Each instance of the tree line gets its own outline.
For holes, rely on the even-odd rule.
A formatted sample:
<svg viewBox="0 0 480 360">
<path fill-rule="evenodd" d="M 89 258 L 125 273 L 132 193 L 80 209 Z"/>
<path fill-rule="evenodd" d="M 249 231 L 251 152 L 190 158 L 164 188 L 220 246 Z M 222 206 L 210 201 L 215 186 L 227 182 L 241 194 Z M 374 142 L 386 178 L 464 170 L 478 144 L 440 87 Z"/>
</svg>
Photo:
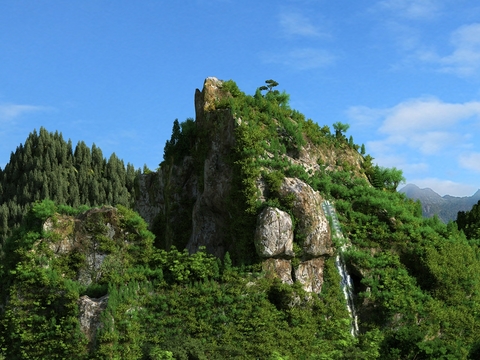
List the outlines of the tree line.
<svg viewBox="0 0 480 360">
<path fill-rule="evenodd" d="M 0 236 L 1 244 L 11 233 L 12 229 L 18 227 L 23 217 L 32 203 L 48 198 L 58 204 L 64 204 L 76 207 L 83 205 L 93 206 L 107 204 L 112 205 L 121 204 L 129 207 L 133 206 L 135 198 L 135 180 L 140 171 L 135 169 L 133 165 L 129 163 L 125 166 L 124 162 L 113 153 L 108 159 L 104 158 L 101 149 L 94 144 L 89 148 L 82 140 L 73 148 L 71 140 L 65 141 L 61 133 L 57 131 L 53 134 L 42 127 L 39 132 L 35 130 L 29 135 L 24 144 L 19 145 L 15 152 L 11 153 L 10 159 L 4 169 L 0 169 Z"/>
</svg>

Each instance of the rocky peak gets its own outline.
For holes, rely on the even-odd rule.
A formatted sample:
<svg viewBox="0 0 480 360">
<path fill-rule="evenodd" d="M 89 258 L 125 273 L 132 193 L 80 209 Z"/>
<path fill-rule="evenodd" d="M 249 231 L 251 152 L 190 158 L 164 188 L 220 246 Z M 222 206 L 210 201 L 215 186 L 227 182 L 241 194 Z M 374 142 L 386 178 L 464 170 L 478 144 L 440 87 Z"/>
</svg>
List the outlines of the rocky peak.
<svg viewBox="0 0 480 360">
<path fill-rule="evenodd" d="M 208 252 L 220 257 L 235 247 L 236 238 L 235 232 L 251 233 L 251 249 L 256 252 L 258 259 L 262 259 L 269 272 L 287 282 L 298 280 L 310 291 L 320 291 L 323 275 L 323 258 L 333 254 L 329 224 L 321 206 L 323 200 L 319 193 L 302 180 L 292 177 L 285 177 L 278 191 L 278 197 L 292 199 L 290 213 L 276 207 L 267 206 L 257 214 L 251 229 L 232 229 L 235 214 L 231 212 L 232 201 L 245 201 L 237 185 L 246 181 L 235 179 L 244 171 L 236 169 L 235 155 L 238 133 L 237 128 L 250 126 L 247 118 L 240 120 L 238 113 L 243 113 L 243 109 L 232 110 L 223 99 L 236 97 L 227 91 L 232 85 L 211 76 L 205 80 L 202 90 L 195 91 L 195 138 L 189 154 L 180 161 L 164 160 L 158 173 L 148 175 L 140 180 L 140 192 L 143 196 L 137 204 L 138 212 L 159 229 L 156 234 L 163 247 L 168 248 L 172 245 L 195 252 L 204 245 Z M 349 163 L 358 173 L 361 166 L 361 156 L 354 151 L 336 151 L 332 149 L 323 149 L 307 141 L 302 148 L 282 154 L 284 163 L 304 168 L 306 172 L 324 171 L 326 167 Z M 257 199 L 250 201 L 265 202 L 270 190 L 260 173 L 256 179 Z M 271 121 L 276 126 L 278 137 L 287 136 L 279 142 L 290 143 L 295 136 L 282 128 L 282 122 L 275 118 Z M 250 160 L 254 162 L 275 156 L 266 152 Z M 301 250 L 296 256 L 293 248 L 295 241 Z M 274 99 L 270 106 L 279 106 Z M 290 121 L 296 127 L 294 119 L 281 121 Z M 294 257 L 296 266 L 291 266 Z M 265 172 L 272 171 L 264 167 Z"/>
<path fill-rule="evenodd" d="M 223 82 L 214 77 L 209 77 L 205 79 L 202 91 L 196 88 L 195 97 L 195 105 L 196 119 L 198 124 L 201 125 L 202 121 L 205 117 L 205 113 L 215 110 L 215 105 L 219 100 L 227 95 L 222 89 Z"/>
</svg>

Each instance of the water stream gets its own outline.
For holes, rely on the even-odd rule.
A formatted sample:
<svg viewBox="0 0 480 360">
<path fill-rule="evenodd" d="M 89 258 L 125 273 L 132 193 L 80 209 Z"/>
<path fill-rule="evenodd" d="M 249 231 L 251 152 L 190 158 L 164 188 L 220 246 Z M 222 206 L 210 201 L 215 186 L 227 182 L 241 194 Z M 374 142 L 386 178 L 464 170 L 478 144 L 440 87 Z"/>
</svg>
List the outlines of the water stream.
<svg viewBox="0 0 480 360">
<path fill-rule="evenodd" d="M 329 201 L 323 201 L 322 206 L 326 215 L 331 217 L 332 221 L 332 236 L 336 236 L 339 240 L 341 244 L 336 257 L 335 262 L 337 270 L 341 276 L 341 287 L 345 297 L 347 306 L 351 319 L 351 332 L 352 336 L 356 336 L 359 332 L 358 325 L 358 320 L 355 309 L 354 303 L 353 282 L 348 272 L 344 258 L 344 253 L 347 247 L 347 242 L 341 231 L 338 219 L 334 208 Z"/>
</svg>

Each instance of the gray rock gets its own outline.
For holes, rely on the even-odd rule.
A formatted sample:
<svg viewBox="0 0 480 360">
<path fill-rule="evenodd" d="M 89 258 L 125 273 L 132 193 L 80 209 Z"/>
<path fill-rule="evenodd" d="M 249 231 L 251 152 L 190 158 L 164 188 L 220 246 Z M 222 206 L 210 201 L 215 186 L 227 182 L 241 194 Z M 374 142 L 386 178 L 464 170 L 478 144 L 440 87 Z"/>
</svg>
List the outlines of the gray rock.
<svg viewBox="0 0 480 360">
<path fill-rule="evenodd" d="M 293 231 L 293 226 L 291 218 L 289 214 L 276 208 L 271 207 L 267 207 L 259 214 L 257 224 L 254 240 L 257 253 L 260 257 L 275 257 L 280 256 L 289 258 L 294 256 L 293 249 L 293 240 L 294 236 Z"/>
<path fill-rule="evenodd" d="M 278 193 L 285 198 L 293 195 L 293 212 L 298 222 L 298 230 L 304 238 L 303 245 L 303 250 L 305 255 L 312 258 L 324 255 L 329 255 L 333 254 L 329 223 L 322 208 L 322 199 L 319 193 L 315 191 L 306 183 L 296 178 L 285 178 Z"/>
<path fill-rule="evenodd" d="M 89 344 L 89 349 L 93 349 L 95 345 L 96 334 L 101 325 L 100 316 L 102 312 L 106 307 L 108 302 L 108 294 L 100 298 L 91 298 L 85 295 L 78 300 L 79 312 L 79 317 L 80 329 L 87 339 Z"/>
</svg>

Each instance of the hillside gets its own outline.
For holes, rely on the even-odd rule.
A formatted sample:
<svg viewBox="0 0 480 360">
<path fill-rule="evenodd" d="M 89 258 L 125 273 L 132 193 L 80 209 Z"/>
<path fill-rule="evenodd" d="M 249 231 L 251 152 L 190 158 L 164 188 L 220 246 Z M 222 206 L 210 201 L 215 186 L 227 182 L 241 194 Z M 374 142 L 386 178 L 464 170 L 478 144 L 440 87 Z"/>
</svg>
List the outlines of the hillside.
<svg viewBox="0 0 480 360">
<path fill-rule="evenodd" d="M 447 226 L 435 218 L 423 219 L 421 206 L 395 190 L 402 179 L 401 170 L 377 167 L 352 137 L 346 138 L 347 125 L 336 122 L 333 130 L 321 126 L 289 107 L 288 94 L 274 89 L 278 84 L 270 79 L 250 96 L 241 91 L 234 82 L 208 78 L 195 95 L 195 119 L 175 122 L 158 171 L 136 175 L 134 210 L 125 206 L 73 208 L 47 199 L 30 205 L 17 229 L 3 243 L 0 266 L 0 358 L 151 359 L 477 359 L 480 355 L 480 282 L 479 241 L 460 232 L 454 223 Z M 353 282 L 353 297 L 348 304 L 341 285 L 338 260 Z M 323 212 L 324 204 L 332 204 L 340 222 Z M 351 307 L 358 316 L 358 331 L 352 331 Z"/>
<path fill-rule="evenodd" d="M 409 184 L 398 191 L 404 193 L 408 198 L 421 201 L 422 207 L 422 214 L 426 217 L 432 217 L 436 215 L 445 223 L 456 220 L 459 211 L 469 211 L 480 199 L 480 190 L 471 196 L 467 197 L 456 197 L 448 195 L 441 196 L 429 188 L 421 189 L 417 186 L 413 184 Z"/>
</svg>

